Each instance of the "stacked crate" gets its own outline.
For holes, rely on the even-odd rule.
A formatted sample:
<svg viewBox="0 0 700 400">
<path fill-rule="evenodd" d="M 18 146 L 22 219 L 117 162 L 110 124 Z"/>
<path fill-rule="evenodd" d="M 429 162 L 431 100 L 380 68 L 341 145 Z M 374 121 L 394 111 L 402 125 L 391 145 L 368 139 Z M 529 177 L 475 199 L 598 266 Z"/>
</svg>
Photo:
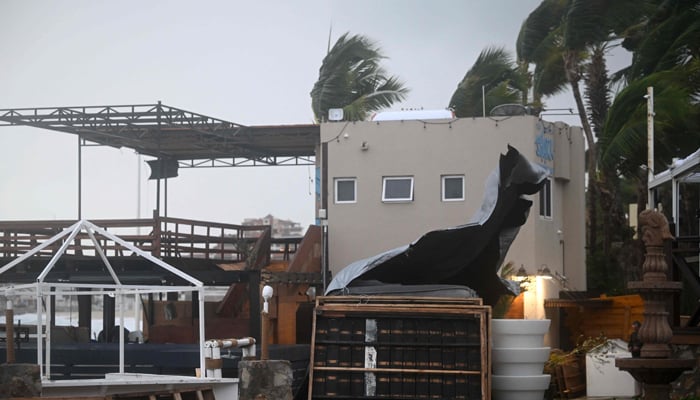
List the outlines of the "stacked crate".
<svg viewBox="0 0 700 400">
<path fill-rule="evenodd" d="M 313 329 L 309 399 L 370 399 L 377 398 L 412 399 L 490 399 L 490 357 L 488 338 L 491 307 L 481 305 L 481 299 L 366 296 L 334 296 L 317 298 Z"/>
</svg>

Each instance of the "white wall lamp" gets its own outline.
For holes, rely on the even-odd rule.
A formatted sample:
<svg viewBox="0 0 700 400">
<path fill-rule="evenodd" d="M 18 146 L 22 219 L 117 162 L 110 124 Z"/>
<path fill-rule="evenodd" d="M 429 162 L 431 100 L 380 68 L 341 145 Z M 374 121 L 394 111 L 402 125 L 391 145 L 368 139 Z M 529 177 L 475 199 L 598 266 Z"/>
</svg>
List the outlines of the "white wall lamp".
<svg viewBox="0 0 700 400">
<path fill-rule="evenodd" d="M 542 279 L 547 279 L 549 280 L 553 278 L 553 275 L 551 271 L 546 264 L 542 264 L 541 268 L 537 270 L 537 276 L 544 278 Z"/>
</svg>

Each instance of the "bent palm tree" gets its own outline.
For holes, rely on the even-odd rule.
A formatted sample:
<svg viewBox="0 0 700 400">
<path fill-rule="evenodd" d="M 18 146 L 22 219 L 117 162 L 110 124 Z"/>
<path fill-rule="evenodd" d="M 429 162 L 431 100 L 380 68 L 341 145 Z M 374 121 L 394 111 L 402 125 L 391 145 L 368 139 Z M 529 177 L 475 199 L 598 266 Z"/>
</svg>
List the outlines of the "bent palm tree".
<svg viewBox="0 0 700 400">
<path fill-rule="evenodd" d="M 563 88 L 562 84 L 566 83 L 571 89 L 587 143 L 587 168 L 589 183 L 587 193 L 587 217 L 589 250 L 597 244 L 596 231 L 598 192 L 598 160 L 596 138 L 585 107 L 580 85 L 588 58 L 596 49 L 600 50 L 605 43 L 614 39 L 616 34 L 639 21 L 643 8 L 639 5 L 646 2 L 625 0 L 597 2 L 586 0 L 543 0 L 536 10 L 531 13 L 523 24 L 517 42 L 518 58 L 522 63 L 535 63 L 534 88 L 535 93 L 546 95 L 552 94 Z M 591 105 L 591 110 L 600 110 L 608 105 Z M 600 115 L 596 115 L 596 124 L 601 122 Z M 591 99 L 606 99 L 602 96 L 596 96 Z"/>
<path fill-rule="evenodd" d="M 605 134 L 601 139 L 601 164 L 616 169 L 627 177 L 637 177 L 639 166 L 646 164 L 647 129 L 646 122 L 646 102 L 640 100 L 650 85 L 655 88 L 654 108 L 655 114 L 655 163 L 662 169 L 670 163 L 673 157 L 684 157 L 696 149 L 700 142 L 698 131 L 700 127 L 700 32 L 700 0 L 683 1 L 662 1 L 645 22 L 637 25 L 623 43 L 624 48 L 634 51 L 632 65 L 621 74 L 630 83 L 616 98 L 606 120 Z"/>
<path fill-rule="evenodd" d="M 526 91 L 526 78 L 520 74 L 510 54 L 504 48 L 488 48 L 483 50 L 473 65 L 459 84 L 450 101 L 450 107 L 457 117 L 473 117 L 482 115 L 484 106 L 487 111 L 498 105 L 510 103 L 519 103 L 522 96 L 522 92 Z"/>
<path fill-rule="evenodd" d="M 324 59 L 319 70 L 319 77 L 310 93 L 312 100 L 312 107 L 317 123 L 327 120 L 328 110 L 332 108 L 342 108 L 346 120 L 356 121 L 366 119 L 370 113 L 389 107 L 394 103 L 403 100 L 409 91 L 396 76 L 388 76 L 384 69 L 379 64 L 384 57 L 372 41 L 361 35 L 350 36 L 347 32 L 340 37 Z"/>
</svg>

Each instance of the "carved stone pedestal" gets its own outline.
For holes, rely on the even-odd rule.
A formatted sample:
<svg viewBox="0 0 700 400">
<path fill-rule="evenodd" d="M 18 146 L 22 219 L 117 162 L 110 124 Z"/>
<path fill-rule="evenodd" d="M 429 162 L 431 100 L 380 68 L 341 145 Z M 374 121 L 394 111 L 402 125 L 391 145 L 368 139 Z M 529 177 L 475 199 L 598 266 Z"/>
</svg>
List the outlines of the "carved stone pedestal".
<svg viewBox="0 0 700 400">
<path fill-rule="evenodd" d="M 698 362 L 694 359 L 672 359 L 670 343 L 673 334 L 670 326 L 666 305 L 669 298 L 676 292 L 681 290 L 683 284 L 667 280 L 668 268 L 663 250 L 663 240 L 672 239 L 665 216 L 657 211 L 645 210 L 639 215 L 639 223 L 642 234 L 642 239 L 646 247 L 642 281 L 629 282 L 628 287 L 640 293 L 644 301 L 644 320 L 639 331 L 639 338 L 642 343 L 641 358 L 618 358 L 615 363 L 618 368 L 628 372 L 643 385 L 643 398 L 649 400 L 670 399 L 671 384 L 685 371 L 693 368 Z"/>
<path fill-rule="evenodd" d="M 671 383 L 677 379 L 684 371 L 691 369 L 696 365 L 697 361 L 694 359 L 672 359 L 668 358 L 664 359 L 654 358 L 618 358 L 615 363 L 618 368 L 629 373 L 638 381 L 642 383 L 643 387 L 643 398 L 649 400 L 666 400 L 670 398 Z"/>
</svg>

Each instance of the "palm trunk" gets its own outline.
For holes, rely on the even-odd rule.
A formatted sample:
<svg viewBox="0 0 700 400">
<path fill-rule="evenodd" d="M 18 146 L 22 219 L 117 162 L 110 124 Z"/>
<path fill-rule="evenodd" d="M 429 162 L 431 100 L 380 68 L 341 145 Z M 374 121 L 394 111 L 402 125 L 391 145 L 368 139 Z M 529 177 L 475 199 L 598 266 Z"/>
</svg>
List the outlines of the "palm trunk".
<svg viewBox="0 0 700 400">
<path fill-rule="evenodd" d="M 564 57 L 565 69 L 568 80 L 571 86 L 580 119 L 588 147 L 587 167 L 588 177 L 588 182 L 586 208 L 587 212 L 586 215 L 588 235 L 587 246 L 587 254 L 590 255 L 591 250 L 597 243 L 597 157 L 597 149 L 592 129 L 588 120 L 586 111 L 578 84 L 580 79 L 577 70 L 577 57 L 574 51 L 570 51 L 565 53 Z"/>
</svg>

